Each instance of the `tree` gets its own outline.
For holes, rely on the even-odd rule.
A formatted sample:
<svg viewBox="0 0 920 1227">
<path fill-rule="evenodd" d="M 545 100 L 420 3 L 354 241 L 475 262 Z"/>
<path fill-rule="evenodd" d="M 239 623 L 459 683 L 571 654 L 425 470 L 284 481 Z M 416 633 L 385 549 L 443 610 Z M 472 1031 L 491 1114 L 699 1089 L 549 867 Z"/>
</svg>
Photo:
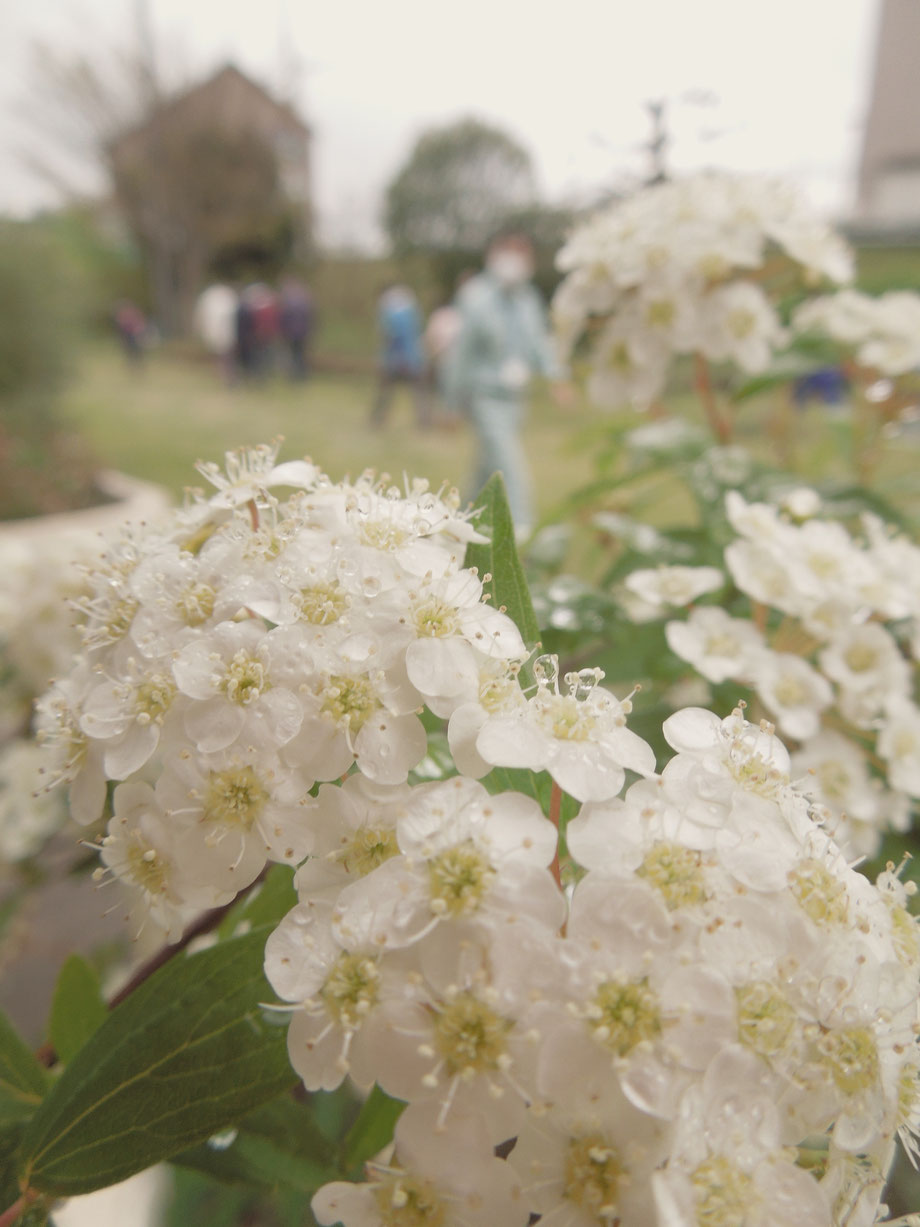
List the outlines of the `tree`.
<svg viewBox="0 0 920 1227">
<path fill-rule="evenodd" d="M 536 199 L 531 155 L 512 136 L 492 126 L 470 118 L 424 133 L 416 143 L 408 159 L 386 190 L 384 226 L 398 257 L 420 251 L 441 266 L 460 256 L 466 262 L 477 259 L 493 234 L 504 225 L 509 216 L 532 205 Z"/>
<path fill-rule="evenodd" d="M 186 89 L 163 86 L 154 60 L 151 32 L 140 23 L 128 48 L 66 53 L 42 45 L 34 48 L 31 122 L 45 137 L 43 153 L 30 152 L 30 165 L 72 198 L 75 184 L 88 182 L 88 167 L 94 163 L 110 190 L 142 256 L 150 283 L 152 305 L 161 327 L 169 334 L 188 329 L 194 300 L 203 280 L 214 274 L 263 272 L 309 250 L 309 226 L 304 201 L 299 209 L 284 187 L 290 182 L 291 149 L 297 138 L 307 139 L 307 130 L 293 112 L 229 65 L 208 80 Z"/>
</svg>

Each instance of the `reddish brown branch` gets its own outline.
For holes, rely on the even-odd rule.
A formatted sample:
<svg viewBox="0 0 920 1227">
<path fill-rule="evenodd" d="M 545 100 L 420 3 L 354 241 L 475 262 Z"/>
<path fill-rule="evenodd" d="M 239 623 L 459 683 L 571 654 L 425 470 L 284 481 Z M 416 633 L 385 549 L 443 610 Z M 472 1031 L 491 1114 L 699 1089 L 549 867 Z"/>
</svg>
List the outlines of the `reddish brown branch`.
<svg viewBox="0 0 920 1227">
<path fill-rule="evenodd" d="M 726 444 L 731 441 L 732 433 L 731 421 L 720 411 L 712 384 L 709 365 L 704 355 L 698 352 L 695 355 L 695 387 L 711 429 L 720 444 Z"/>
<path fill-rule="evenodd" d="M 157 952 L 141 965 L 127 983 L 108 1001 L 107 1008 L 113 1009 L 130 995 L 153 974 L 183 950 L 197 938 L 214 930 L 238 903 L 263 880 L 267 872 L 267 866 L 253 882 L 243 889 L 227 904 L 205 912 L 189 925 L 177 942 L 163 946 Z M 36 1050 L 35 1056 L 43 1066 L 49 1068 L 56 1063 L 58 1057 L 51 1042 L 44 1044 Z M 4 1220 L 0 1219 L 0 1227 Z"/>
</svg>

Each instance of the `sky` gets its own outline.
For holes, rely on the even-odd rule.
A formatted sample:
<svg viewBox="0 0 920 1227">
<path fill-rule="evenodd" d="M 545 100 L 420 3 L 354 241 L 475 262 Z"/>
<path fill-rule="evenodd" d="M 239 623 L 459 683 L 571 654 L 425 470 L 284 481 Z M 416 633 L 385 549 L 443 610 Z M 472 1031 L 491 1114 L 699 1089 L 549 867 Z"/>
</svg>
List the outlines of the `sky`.
<svg viewBox="0 0 920 1227">
<path fill-rule="evenodd" d="M 708 166 L 781 174 L 798 182 L 818 210 L 840 219 L 852 210 L 861 135 L 869 101 L 878 0 L 611 0 L 333 0 L 0 0 L 0 212 L 23 214 L 56 200 L 48 184 L 28 171 L 21 154 L 43 144 L 32 123 L 31 48 L 40 39 L 61 52 L 82 51 L 105 57 L 131 42 L 139 13 L 145 14 L 162 78 L 168 82 L 198 80 L 228 60 L 295 104 L 314 129 L 314 176 L 321 237 L 328 245 L 380 246 L 379 216 L 383 191 L 423 131 L 471 115 L 504 128 L 531 152 L 544 200 L 582 204 L 607 188 L 638 182 L 647 167 L 648 100 L 665 99 L 671 140 L 668 162 L 675 173 Z M 93 180 L 84 166 L 81 186 L 91 191 Z"/>
</svg>

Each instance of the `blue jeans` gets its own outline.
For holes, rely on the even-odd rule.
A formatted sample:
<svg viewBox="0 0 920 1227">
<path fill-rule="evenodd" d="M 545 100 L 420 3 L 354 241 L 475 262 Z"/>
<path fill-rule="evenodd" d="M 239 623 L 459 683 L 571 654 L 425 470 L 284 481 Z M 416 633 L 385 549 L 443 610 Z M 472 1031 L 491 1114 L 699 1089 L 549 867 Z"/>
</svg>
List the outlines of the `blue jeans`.
<svg viewBox="0 0 920 1227">
<path fill-rule="evenodd" d="M 525 529 L 533 525 L 533 511 L 530 476 L 527 462 L 520 438 L 520 431 L 524 415 L 524 407 L 520 398 L 492 395 L 474 395 L 469 409 L 476 435 L 478 451 L 474 481 L 476 493 L 494 472 L 500 471 L 504 480 L 513 520 L 518 528 Z"/>
</svg>

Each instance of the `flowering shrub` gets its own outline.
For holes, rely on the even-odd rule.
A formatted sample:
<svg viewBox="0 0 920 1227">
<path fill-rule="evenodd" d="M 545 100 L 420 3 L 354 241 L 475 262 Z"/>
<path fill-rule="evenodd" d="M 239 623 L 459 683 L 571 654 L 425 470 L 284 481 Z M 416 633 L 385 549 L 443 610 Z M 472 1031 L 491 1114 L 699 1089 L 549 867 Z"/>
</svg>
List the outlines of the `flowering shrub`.
<svg viewBox="0 0 920 1227">
<path fill-rule="evenodd" d="M 852 278 L 852 257 L 845 243 L 806 207 L 795 190 L 780 182 L 709 173 L 647 188 L 603 211 L 576 230 L 558 256 L 558 267 L 568 274 L 553 300 L 554 321 L 563 349 L 570 353 L 586 327 L 592 332 L 589 394 L 599 405 L 649 407 L 663 394 L 674 357 L 681 354 L 697 354 L 712 362 L 730 362 L 749 375 L 766 371 L 775 355 L 790 339 L 774 302 L 779 286 L 787 293 L 791 284 L 845 283 Z"/>
<path fill-rule="evenodd" d="M 0 539 L 0 570 L 5 578 L 0 596 L 0 877 L 5 868 L 31 859 L 50 836 L 67 822 L 66 804 L 60 793 L 37 795 L 43 758 L 33 738 L 34 701 L 47 687 L 49 678 L 69 672 L 81 642 L 72 605 L 82 596 L 85 567 L 99 555 L 98 536 L 88 531 L 76 531 L 38 542 L 13 537 Z"/>
<path fill-rule="evenodd" d="M 240 1179 L 281 1181 L 310 1192 L 317 1222 L 348 1227 L 524 1226 L 534 1214 L 555 1227 L 867 1225 L 880 1220 L 883 1187 L 898 1136 L 911 1152 L 920 1118 L 917 1043 L 920 938 L 898 870 L 891 865 L 874 884 L 851 868 L 771 725 L 689 706 L 665 720 L 666 763 L 628 726 L 634 694 L 614 696 L 597 667 L 561 671 L 554 655 L 535 655 L 537 631 L 499 482 L 487 485 L 477 515 L 461 511 L 454 493 L 417 482 L 400 491 L 368 475 L 336 485 L 307 460 L 277 464 L 276 448 L 257 448 L 203 469 L 217 493 L 192 499 L 169 524 L 129 535 L 90 576 L 82 659 L 43 699 L 40 722 L 54 777 L 69 784 L 74 815 L 87 824 L 108 815 L 99 878 L 117 877 L 134 892 L 133 931 L 151 915 L 180 950 L 192 934 L 215 928 L 217 943 L 143 976 L 98 1030 L 60 1009 L 52 1039 L 66 1068 L 52 1087 L 12 1033 L 0 1041 L 19 1109 L 14 1121 L 16 1211 L 112 1182 L 164 1157 Z M 720 578 L 697 570 L 635 579 L 636 599 L 695 600 Z M 324 1110 L 345 1084 L 366 1098 L 356 1122 Z M 289 1061 L 309 1098 L 292 1099 Z M 738 521 L 767 512 L 737 504 Z M 186 928 L 205 906 L 212 919 Z"/>
</svg>

